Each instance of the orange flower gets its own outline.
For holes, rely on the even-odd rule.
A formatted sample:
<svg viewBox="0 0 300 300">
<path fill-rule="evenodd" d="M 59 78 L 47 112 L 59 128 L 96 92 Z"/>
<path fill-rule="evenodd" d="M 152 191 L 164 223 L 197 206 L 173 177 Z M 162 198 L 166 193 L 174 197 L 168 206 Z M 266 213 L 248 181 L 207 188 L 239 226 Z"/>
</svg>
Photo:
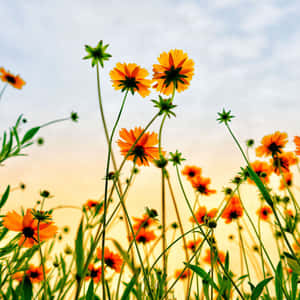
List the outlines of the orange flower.
<svg viewBox="0 0 300 300">
<path fill-rule="evenodd" d="M 300 237 L 299 239 L 298 237 L 297 242 L 296 241 L 293 245 L 293 247 L 296 252 L 300 252 Z"/>
<path fill-rule="evenodd" d="M 256 160 L 252 164 L 251 162 L 251 166 L 254 171 L 261 179 L 264 183 L 268 183 L 269 181 L 269 176 L 271 173 L 271 167 L 265 162 Z M 248 177 L 247 180 L 250 184 L 255 184 L 253 180 L 252 179 Z"/>
<path fill-rule="evenodd" d="M 89 199 L 84 205 L 84 208 L 87 210 L 93 209 L 99 207 L 97 206 L 101 205 L 100 211 L 104 210 L 103 209 L 103 202 L 100 202 L 96 200 Z"/>
<path fill-rule="evenodd" d="M 113 269 L 118 273 L 120 273 L 123 260 L 119 254 L 114 253 L 111 251 L 106 247 L 104 249 L 104 261 L 106 265 L 112 269 Z M 101 260 L 102 258 L 102 249 L 98 248 L 97 251 L 97 258 Z"/>
<path fill-rule="evenodd" d="M 232 222 L 232 220 L 237 219 L 242 216 L 243 216 L 243 208 L 241 204 L 240 200 L 238 196 L 234 195 L 229 201 L 226 207 L 223 212 L 222 216 L 221 217 L 226 220 L 225 223 L 228 224 Z"/>
<path fill-rule="evenodd" d="M 3 82 L 7 82 L 8 83 L 14 87 L 18 89 L 21 89 L 23 85 L 25 85 L 26 82 L 18 75 L 16 75 L 16 76 L 7 71 L 2 67 L 0 69 L 0 78 Z"/>
<path fill-rule="evenodd" d="M 300 155 L 300 137 L 299 136 L 295 136 L 294 138 L 294 142 L 296 146 L 295 154 L 296 153 L 298 155 Z"/>
<path fill-rule="evenodd" d="M 200 244 L 202 242 L 202 238 L 201 240 L 200 238 L 196 240 L 192 240 L 188 241 L 187 246 L 186 244 L 187 249 L 192 250 L 190 251 L 195 252 L 197 248 Z"/>
<path fill-rule="evenodd" d="M 288 187 L 292 186 L 292 184 L 293 174 L 289 172 L 287 173 L 283 173 L 283 178 L 281 178 L 280 185 L 279 189 L 281 190 L 285 190 L 286 188 L 286 184 Z"/>
<path fill-rule="evenodd" d="M 29 248 L 38 243 L 38 236 L 37 232 L 38 226 L 38 220 L 34 219 L 30 209 L 27 209 L 26 213 L 23 217 L 14 211 L 12 212 L 8 212 L 6 216 L 3 219 L 3 226 L 13 231 L 21 232 L 22 234 L 20 239 L 19 244 Z M 53 237 L 56 233 L 58 228 L 51 222 L 45 223 L 40 221 L 39 230 L 39 237 L 40 241 L 44 241 L 48 239 Z"/>
<path fill-rule="evenodd" d="M 202 170 L 202 169 L 198 167 L 194 166 L 185 166 L 183 170 L 182 169 L 182 174 L 186 176 L 188 180 L 190 180 L 199 175 L 200 177 Z"/>
<path fill-rule="evenodd" d="M 294 218 L 295 216 L 294 212 L 290 209 L 286 209 L 285 211 L 285 215 L 287 215 L 289 217 Z"/>
<path fill-rule="evenodd" d="M 170 95 L 174 89 L 174 84 L 177 91 L 180 92 L 187 89 L 194 74 L 194 61 L 188 58 L 188 55 L 181 50 L 176 49 L 168 51 L 170 53 L 163 52 L 158 58 L 159 64 L 153 64 L 153 80 L 157 82 L 153 87 L 158 91 L 166 95 Z"/>
<path fill-rule="evenodd" d="M 130 152 L 130 155 L 126 158 L 129 160 L 135 161 L 138 166 L 144 165 L 149 167 L 149 161 L 151 162 L 154 160 L 159 158 L 159 151 L 158 147 L 154 147 L 158 142 L 158 137 L 157 133 L 151 132 L 153 133 L 145 132 Z M 121 155 L 126 156 L 132 146 L 143 131 L 142 127 L 135 127 L 134 130 L 127 131 L 125 128 L 121 129 L 119 133 L 122 140 L 116 141 L 121 149 Z"/>
<path fill-rule="evenodd" d="M 136 241 L 139 243 L 145 244 L 152 241 L 156 239 L 156 236 L 153 230 L 145 230 L 144 228 L 140 228 L 136 236 Z M 130 236 L 129 240 L 133 239 L 132 238 L 132 236 Z"/>
<path fill-rule="evenodd" d="M 133 219 L 135 223 L 133 226 L 133 229 L 136 231 L 140 229 L 141 228 L 147 228 L 156 222 L 156 220 L 148 216 L 150 215 L 144 213 L 142 218 L 139 218 L 133 217 Z"/>
<path fill-rule="evenodd" d="M 294 153 L 292 152 L 284 152 L 277 155 L 276 155 L 270 160 L 272 165 L 272 170 L 278 175 L 280 175 L 280 168 L 282 172 L 288 172 L 290 171 L 289 168 L 291 165 L 295 165 L 297 163 L 297 159 Z"/>
<path fill-rule="evenodd" d="M 98 268 L 93 265 L 94 264 L 89 264 L 88 269 L 89 271 L 85 278 L 85 280 L 87 280 L 91 279 L 95 282 L 93 283 L 98 283 L 101 279 L 102 271 L 102 267 L 98 267 Z"/>
<path fill-rule="evenodd" d="M 209 189 L 208 186 L 211 182 L 210 178 L 206 178 L 199 176 L 197 176 L 191 180 L 192 185 L 195 190 L 201 194 L 209 196 L 211 194 L 216 193 L 216 190 Z"/>
<path fill-rule="evenodd" d="M 217 213 L 217 209 L 216 208 L 212 209 L 211 210 L 207 212 L 207 210 L 205 206 L 200 206 L 196 212 L 194 214 L 199 224 L 202 224 L 206 222 L 215 217 Z M 194 223 L 196 223 L 193 216 L 191 216 L 189 220 Z"/>
<path fill-rule="evenodd" d="M 20 282 L 23 281 L 24 277 L 25 276 L 30 279 L 31 283 L 38 283 L 44 280 L 43 271 L 43 267 L 41 266 L 37 267 L 31 264 L 30 263 L 28 270 L 27 270 L 24 272 L 18 272 L 14 274 L 13 275 L 13 279 L 14 279 Z M 50 271 L 47 269 L 44 271 L 47 273 Z"/>
<path fill-rule="evenodd" d="M 134 63 L 117 63 L 116 67 L 109 73 L 113 83 L 113 87 L 117 90 L 123 90 L 121 91 L 129 90 L 133 95 L 136 91 L 143 97 L 147 97 L 150 93 L 149 89 L 153 81 L 145 78 L 149 75 L 147 70 L 139 66 Z"/>
<path fill-rule="evenodd" d="M 215 252 L 217 252 L 218 257 L 222 264 L 223 263 L 225 262 L 225 255 L 223 251 L 218 251 L 216 248 L 214 252 L 212 252 L 212 256 L 211 253 L 211 250 L 210 249 L 206 249 L 206 254 L 203 259 L 204 262 L 208 264 L 212 264 L 211 263 L 211 255 L 214 262 L 214 260 L 218 258 L 215 257 Z M 218 261 L 217 261 L 218 263 L 220 262 Z"/>
<path fill-rule="evenodd" d="M 261 143 L 262 145 L 256 148 L 256 155 L 260 157 L 272 155 L 273 156 L 282 152 L 282 148 L 285 146 L 288 141 L 287 138 L 287 133 L 283 132 L 276 131 L 274 134 L 267 135 L 262 138 Z"/>
<path fill-rule="evenodd" d="M 272 209 L 268 206 L 265 206 L 261 207 L 261 208 L 256 211 L 258 212 L 256 212 L 260 219 L 265 220 L 263 221 L 267 221 L 269 220 L 269 216 L 272 212 Z"/>
<path fill-rule="evenodd" d="M 174 273 L 174 276 L 176 279 L 179 278 L 179 280 L 183 280 L 187 278 L 187 277 L 191 275 L 191 273 L 190 269 L 185 269 L 183 273 L 181 275 L 182 270 L 178 270 L 180 269 L 176 270 Z"/>
</svg>

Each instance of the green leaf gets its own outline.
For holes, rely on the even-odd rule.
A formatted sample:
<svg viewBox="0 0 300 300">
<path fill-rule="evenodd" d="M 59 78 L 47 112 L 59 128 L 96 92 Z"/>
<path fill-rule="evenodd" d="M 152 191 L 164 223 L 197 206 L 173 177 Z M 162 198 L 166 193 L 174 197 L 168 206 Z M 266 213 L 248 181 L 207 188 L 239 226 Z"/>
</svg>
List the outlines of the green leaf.
<svg viewBox="0 0 300 300">
<path fill-rule="evenodd" d="M 259 297 L 261 294 L 264 288 L 273 278 L 274 277 L 270 277 L 268 278 L 267 278 L 263 280 L 259 283 L 257 285 L 253 290 L 251 296 L 251 300 L 255 300 L 259 299 Z"/>
<path fill-rule="evenodd" d="M 77 270 L 77 274 L 81 277 L 82 275 L 84 259 L 83 242 L 83 220 L 82 218 L 79 226 L 75 243 L 76 262 Z"/>
<path fill-rule="evenodd" d="M 25 299 L 28 300 L 32 299 L 33 293 L 32 288 L 32 284 L 30 280 L 26 275 L 25 277 L 22 284 L 23 284 L 23 298 L 21 299 Z"/>
<path fill-rule="evenodd" d="M 94 284 L 93 280 L 90 280 L 90 282 L 87 292 L 86 296 L 86 300 L 94 300 Z"/>
<path fill-rule="evenodd" d="M 194 265 L 187 264 L 185 263 L 189 269 L 190 268 L 193 271 L 203 279 L 209 283 L 209 284 L 213 286 L 215 290 L 219 291 L 219 289 L 218 287 L 207 272 L 205 270 L 198 266 Z"/>
<path fill-rule="evenodd" d="M 36 135 L 40 128 L 39 126 L 37 127 L 32 128 L 26 132 L 21 141 L 21 144 L 24 144 L 30 140 Z"/>
<path fill-rule="evenodd" d="M 292 288 L 291 289 L 291 300 L 295 300 L 297 295 L 297 288 L 298 280 L 298 276 L 297 274 L 293 272 L 292 274 L 291 281 Z"/>
<path fill-rule="evenodd" d="M 284 281 L 283 274 L 282 264 L 281 261 L 280 261 L 277 266 L 275 276 L 275 285 L 276 299 L 278 300 L 282 300 L 283 298 L 283 296 L 282 285 Z"/>
<path fill-rule="evenodd" d="M 7 200 L 9 195 L 10 190 L 10 186 L 8 185 L 4 193 L 1 198 L 0 203 L 0 209 L 3 207 Z"/>
<path fill-rule="evenodd" d="M 296 258 L 290 254 L 286 252 L 284 252 L 285 257 L 286 255 L 287 262 L 289 266 L 293 271 L 295 273 L 299 275 L 300 275 L 300 266 Z"/>
<path fill-rule="evenodd" d="M 130 294 L 133 288 L 133 287 L 136 283 L 139 275 L 139 271 L 137 272 L 136 272 L 128 284 L 126 284 L 126 289 L 125 289 L 123 294 L 121 298 L 121 300 L 129 300 L 130 298 Z"/>
</svg>

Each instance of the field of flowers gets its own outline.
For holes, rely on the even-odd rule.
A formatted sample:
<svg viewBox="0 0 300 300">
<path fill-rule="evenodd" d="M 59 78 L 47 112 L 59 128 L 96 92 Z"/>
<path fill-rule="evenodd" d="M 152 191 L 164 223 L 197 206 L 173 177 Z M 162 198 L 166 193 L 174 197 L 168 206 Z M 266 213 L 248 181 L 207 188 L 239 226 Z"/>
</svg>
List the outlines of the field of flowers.
<svg viewBox="0 0 300 300">
<path fill-rule="evenodd" d="M 7 210 L 5 206 L 16 188 L 1 186 L 0 195 L 1 220 L 0 227 L 0 299 L 10 300 L 31 299 L 56 300 L 139 299 L 252 299 L 300 299 L 299 285 L 300 265 L 299 203 L 295 197 L 295 190 L 299 189 L 293 180 L 294 174 L 299 171 L 300 137 L 293 137 L 295 148 L 291 151 L 286 150 L 289 134 L 278 131 L 262 137 L 257 146 L 252 138 L 241 144 L 230 127 L 234 117 L 230 110 L 224 109 L 217 113 L 216 120 L 230 134 L 245 162 L 240 171 L 222 191 L 217 191 L 201 166 L 185 164 L 185 159 L 190 153 L 168 152 L 168 146 L 163 144 L 164 124 L 171 118 L 175 118 L 176 94 L 189 89 L 194 73 L 194 62 L 183 50 L 175 49 L 161 53 L 153 67 L 152 79 L 147 70 L 134 63 L 118 63 L 109 73 L 113 86 L 123 97 L 114 125 L 110 130 L 106 123 L 100 86 L 102 69 L 111 56 L 107 45 L 101 40 L 96 47 L 85 45 L 86 56 L 82 59 L 88 60 L 96 73 L 99 108 L 107 145 L 106 169 L 100 173 L 106 174 L 101 183 L 101 199 L 87 199 L 80 208 L 81 216 L 76 225 L 76 234 L 71 245 L 62 249 L 57 243 L 70 232 L 70 227 L 59 228 L 53 215 L 56 208 L 47 200 L 53 196 L 46 190 L 40 191 L 40 199 L 27 209 Z M 2 131 L 0 147 L 0 165 L 5 168 L 4 162 L 11 158 L 25 155 L 25 151 L 34 143 L 43 144 L 43 139 L 36 136 L 47 126 L 66 121 L 78 122 L 80 116 L 72 111 L 69 117 L 51 121 L 23 132 L 22 127 L 28 121 L 21 114 L 12 127 Z M 161 207 L 148 207 L 135 218 L 128 213 L 127 204 L 136 201 L 130 199 L 130 191 L 135 189 L 134 182 L 141 169 L 147 167 L 158 168 L 160 173 Z M 153 102 L 156 112 L 144 127 L 122 128 L 121 120 L 128 96 L 137 94 Z M 21 90 L 26 83 L 22 78 L 1 67 L 0 76 L 3 85 L 0 95 L 0 101 L 5 101 L 5 90 L 12 87 Z M 256 189 L 256 199 L 251 199 L 256 206 L 256 213 L 250 212 L 245 204 L 242 188 L 249 185 Z M 125 239 L 119 240 L 110 234 L 112 225 L 125 227 L 127 233 Z M 220 247 L 218 238 L 227 239 L 238 248 L 238 252 Z M 220 200 L 217 207 L 212 207 L 207 200 L 213 194 L 217 194 Z M 189 211 L 189 219 L 183 218 L 178 203 L 184 203 Z M 172 253 L 183 252 L 184 261 L 173 261 Z M 167 210 L 175 210 L 176 221 L 167 219 Z M 234 225 L 232 233 L 225 237 L 227 224 Z M 152 132 L 151 127 L 155 123 L 160 123 L 159 132 Z M 151 99 L 151 89 L 159 93 L 158 99 Z M 118 164 L 115 155 L 119 151 L 124 159 Z M 250 160 L 249 151 L 255 153 L 256 159 Z M 166 197 L 171 198 L 172 206 L 166 204 Z M 265 228 L 270 232 L 266 243 Z M 279 183 L 275 188 L 271 182 L 275 180 Z M 25 189 L 26 185 L 22 183 L 18 189 Z M 193 197 L 185 188 L 191 188 Z M 69 210 L 63 204 L 58 208 Z M 175 187 L 181 194 L 174 192 Z M 126 166 L 130 172 L 126 174 Z"/>
</svg>

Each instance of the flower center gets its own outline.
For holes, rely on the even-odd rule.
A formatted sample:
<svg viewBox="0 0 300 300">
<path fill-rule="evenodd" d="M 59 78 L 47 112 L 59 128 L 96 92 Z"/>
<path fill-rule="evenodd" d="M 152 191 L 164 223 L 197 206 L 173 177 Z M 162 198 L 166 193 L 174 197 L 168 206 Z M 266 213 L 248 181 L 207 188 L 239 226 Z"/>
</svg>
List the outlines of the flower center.
<svg viewBox="0 0 300 300">
<path fill-rule="evenodd" d="M 275 154 L 279 152 L 279 153 L 281 152 L 280 149 L 281 147 L 274 142 L 272 143 L 268 146 L 269 151 L 270 151 L 273 153 L 271 154 Z"/>
<path fill-rule="evenodd" d="M 34 233 L 34 229 L 33 229 L 30 227 L 24 227 L 22 231 L 25 237 L 28 238 L 33 238 Z"/>
<path fill-rule="evenodd" d="M 137 241 L 142 243 L 146 243 L 147 240 L 145 236 L 140 236 L 137 240 Z"/>
<path fill-rule="evenodd" d="M 140 158 L 140 159 L 143 163 L 143 160 L 146 160 L 146 154 L 143 146 L 137 145 L 139 146 L 135 146 L 135 147 L 132 152 L 132 153 L 135 157 L 136 158 Z"/>
<path fill-rule="evenodd" d="M 267 216 L 268 214 L 267 210 L 263 210 L 262 213 L 264 216 Z"/>
<path fill-rule="evenodd" d="M 96 270 L 91 270 L 91 273 L 90 274 L 92 278 L 99 276 L 98 275 L 98 271 Z"/>
<path fill-rule="evenodd" d="M 231 211 L 230 214 L 230 218 L 233 219 L 237 219 L 238 217 L 238 215 L 236 211 Z"/>
<path fill-rule="evenodd" d="M 205 185 L 201 185 L 201 184 L 197 186 L 197 191 L 203 194 L 204 193 L 206 192 L 206 186 Z"/>
<path fill-rule="evenodd" d="M 195 176 L 195 172 L 193 171 L 191 171 L 188 173 L 189 177 L 194 177 Z"/>
<path fill-rule="evenodd" d="M 106 258 L 105 261 L 105 263 L 107 266 L 112 268 L 114 265 L 115 264 L 113 259 L 111 258 Z"/>
<path fill-rule="evenodd" d="M 12 84 L 15 84 L 16 82 L 16 81 L 15 77 L 10 75 L 6 75 L 5 77 L 7 81 L 8 82 Z"/>
<path fill-rule="evenodd" d="M 33 278 L 37 278 L 39 275 L 39 273 L 35 271 L 34 271 L 30 273 L 30 277 Z"/>
<path fill-rule="evenodd" d="M 165 84 L 167 88 L 172 82 L 175 83 L 175 87 L 177 88 L 178 82 L 179 81 L 184 84 L 184 82 L 182 79 L 187 77 L 186 75 L 180 74 L 180 73 L 182 69 L 181 67 L 177 68 L 176 68 L 173 66 L 171 66 L 170 69 L 165 71 L 165 75 L 164 75 L 160 78 L 165 79 Z"/>
</svg>

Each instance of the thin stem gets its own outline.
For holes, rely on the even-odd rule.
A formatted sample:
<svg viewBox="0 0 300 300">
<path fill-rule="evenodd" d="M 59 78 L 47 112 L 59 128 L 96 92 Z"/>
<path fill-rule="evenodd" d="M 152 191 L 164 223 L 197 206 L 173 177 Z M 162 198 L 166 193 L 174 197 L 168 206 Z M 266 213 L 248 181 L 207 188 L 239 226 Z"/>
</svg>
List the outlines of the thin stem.
<svg viewBox="0 0 300 300">
<path fill-rule="evenodd" d="M 0 93 L 0 102 L 2 97 L 2 96 L 5 90 L 8 85 L 8 83 L 6 83 L 2 89 Z"/>
<path fill-rule="evenodd" d="M 44 261 L 44 258 L 42 252 L 40 241 L 40 220 L 38 220 L 37 229 L 37 239 L 39 247 L 38 246 L 39 250 L 40 257 L 43 273 L 43 278 L 44 296 L 44 300 L 47 300 L 48 298 L 47 288 L 46 273 Z"/>
<path fill-rule="evenodd" d="M 50 121 L 39 126 L 41 128 L 43 128 L 56 123 L 63 122 L 71 119 L 69 118 L 71 117 L 66 117 L 68 118 L 62 118 L 51 121 Z"/>
</svg>

